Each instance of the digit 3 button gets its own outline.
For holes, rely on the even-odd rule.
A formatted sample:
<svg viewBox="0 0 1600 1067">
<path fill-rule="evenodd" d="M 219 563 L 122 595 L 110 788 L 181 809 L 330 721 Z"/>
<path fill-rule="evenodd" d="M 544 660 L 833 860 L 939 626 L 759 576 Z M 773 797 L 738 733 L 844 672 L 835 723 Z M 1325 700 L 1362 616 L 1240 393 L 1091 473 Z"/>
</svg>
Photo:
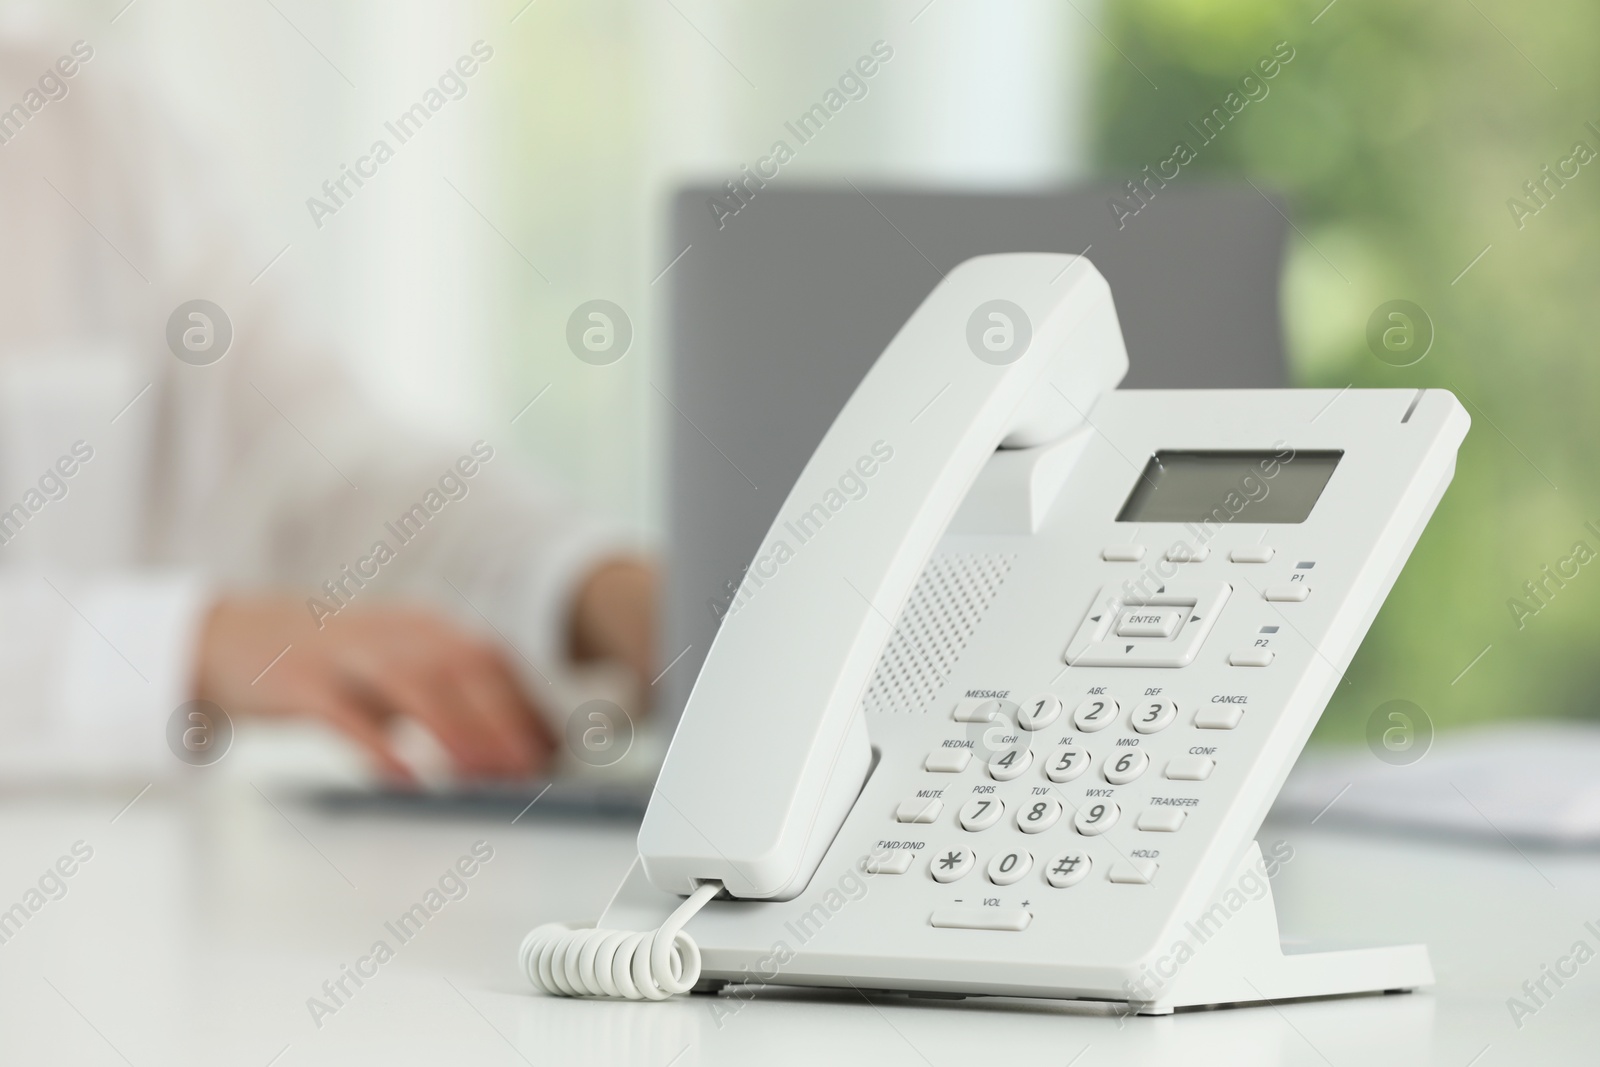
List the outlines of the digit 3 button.
<svg viewBox="0 0 1600 1067">
<path fill-rule="evenodd" d="M 1137 705 L 1131 715 L 1131 724 L 1136 732 L 1143 734 L 1151 734 L 1164 729 L 1174 721 L 1177 713 L 1177 706 L 1171 701 L 1153 701 Z"/>
<path fill-rule="evenodd" d="M 996 798 L 974 797 L 964 804 L 958 814 L 958 822 L 966 831 L 975 832 L 984 830 L 996 824 L 1005 812 L 1004 802 Z"/>
<path fill-rule="evenodd" d="M 1105 779 L 1113 785 L 1127 784 L 1142 775 L 1149 765 L 1149 758 L 1143 751 L 1136 749 L 1128 749 L 1106 759 L 1103 771 Z"/>
<path fill-rule="evenodd" d="M 1023 705 L 1016 721 L 1023 730 L 1034 731 L 1046 728 L 1058 718 L 1062 709 L 1062 702 L 1055 696 L 1048 694 L 1038 694 Z"/>
<path fill-rule="evenodd" d="M 1025 746 L 1012 746 L 1000 751 L 988 761 L 987 767 L 990 777 L 998 781 L 1007 781 L 1017 778 L 1032 764 L 1032 752 Z"/>
<path fill-rule="evenodd" d="M 1059 819 L 1062 813 L 1062 806 L 1055 798 L 1043 798 L 1030 803 L 1026 802 L 1018 809 L 1016 819 L 1017 827 L 1025 833 L 1039 833 L 1052 827 Z"/>
<path fill-rule="evenodd" d="M 942 883 L 954 882 L 967 874 L 974 867 L 976 860 L 975 854 L 970 849 L 954 848 L 935 852 L 930 862 L 930 874 L 935 881 Z"/>
<path fill-rule="evenodd" d="M 1049 885 L 1056 888 L 1066 888 L 1077 884 L 1086 878 L 1092 867 L 1092 861 L 1086 853 L 1079 851 L 1067 851 L 1056 856 L 1050 860 L 1045 870 L 1045 878 Z"/>
<path fill-rule="evenodd" d="M 1081 835 L 1094 836 L 1102 834 L 1111 828 L 1116 822 L 1120 813 L 1120 808 L 1115 802 L 1108 800 L 1098 800 L 1078 808 L 1074 818 L 1074 827 Z"/>
<path fill-rule="evenodd" d="M 1029 852 L 1022 850 L 1012 850 L 997 855 L 987 864 L 986 874 L 989 880 L 996 885 L 1010 885 L 1022 878 L 1032 867 L 1032 857 Z"/>
<path fill-rule="evenodd" d="M 1109 697 L 1090 697 L 1079 704 L 1074 712 L 1073 721 L 1077 728 L 1084 732 L 1094 732 L 1105 728 L 1114 722 L 1120 710 L 1117 702 Z"/>
</svg>

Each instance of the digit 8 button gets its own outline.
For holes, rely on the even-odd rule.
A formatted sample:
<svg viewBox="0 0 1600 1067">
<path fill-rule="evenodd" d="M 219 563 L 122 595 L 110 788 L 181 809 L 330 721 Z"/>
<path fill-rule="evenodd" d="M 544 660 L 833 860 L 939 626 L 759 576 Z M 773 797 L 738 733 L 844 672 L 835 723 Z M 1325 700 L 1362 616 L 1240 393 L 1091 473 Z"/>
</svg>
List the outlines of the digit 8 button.
<svg viewBox="0 0 1600 1067">
<path fill-rule="evenodd" d="M 1017 828 L 1026 833 L 1039 833 L 1052 827 L 1059 819 L 1062 813 L 1062 805 L 1056 799 L 1047 797 L 1019 806 L 1016 816 Z"/>
<path fill-rule="evenodd" d="M 1103 768 L 1103 773 L 1106 780 L 1113 785 L 1127 784 L 1142 775 L 1149 765 L 1149 758 L 1144 752 L 1137 749 L 1125 749 L 1114 758 L 1108 756 Z"/>
<path fill-rule="evenodd" d="M 1073 721 L 1077 728 L 1084 732 L 1094 732 L 1105 728 L 1114 722 L 1120 710 L 1118 702 L 1109 697 L 1090 697 L 1079 704 L 1074 712 Z"/>
</svg>

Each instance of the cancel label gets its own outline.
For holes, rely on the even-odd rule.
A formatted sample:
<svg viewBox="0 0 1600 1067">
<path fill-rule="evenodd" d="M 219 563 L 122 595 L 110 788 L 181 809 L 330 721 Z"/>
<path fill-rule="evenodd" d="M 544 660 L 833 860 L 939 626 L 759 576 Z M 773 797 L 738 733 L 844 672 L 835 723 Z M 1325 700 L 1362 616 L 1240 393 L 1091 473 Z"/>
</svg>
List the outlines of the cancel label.
<svg viewBox="0 0 1600 1067">
<path fill-rule="evenodd" d="M 1238 694 L 1218 694 L 1211 697 L 1211 703 L 1222 704 L 1236 704 L 1243 705 L 1248 703 L 1248 699 L 1246 695 Z"/>
</svg>

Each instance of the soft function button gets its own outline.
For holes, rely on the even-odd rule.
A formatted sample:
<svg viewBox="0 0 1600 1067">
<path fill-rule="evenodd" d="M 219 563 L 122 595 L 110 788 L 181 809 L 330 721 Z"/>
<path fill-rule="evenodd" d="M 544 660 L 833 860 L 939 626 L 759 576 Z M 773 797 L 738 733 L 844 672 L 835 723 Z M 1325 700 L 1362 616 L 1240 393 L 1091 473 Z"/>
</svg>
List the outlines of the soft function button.
<svg viewBox="0 0 1600 1067">
<path fill-rule="evenodd" d="M 1301 602 L 1306 600 L 1310 593 L 1310 587 L 1303 583 L 1287 583 L 1267 586 L 1263 592 L 1264 599 L 1269 601 L 1288 602 Z"/>
<path fill-rule="evenodd" d="M 1103 547 L 1101 554 L 1103 560 L 1115 562 L 1136 562 L 1142 559 L 1145 553 L 1145 546 L 1134 544 L 1113 544 Z"/>
<path fill-rule="evenodd" d="M 1087 876 L 1092 868 L 1091 858 L 1085 853 L 1077 850 L 1070 850 L 1056 856 L 1050 860 L 1045 870 L 1045 878 L 1049 885 L 1056 888 L 1065 888 L 1078 884 Z"/>
<path fill-rule="evenodd" d="M 1268 562 L 1273 558 L 1275 551 L 1273 547 L 1260 545 L 1238 547 L 1230 551 L 1229 557 L 1232 562 L 1241 563 L 1263 564 Z"/>
<path fill-rule="evenodd" d="M 1013 702 L 997 699 L 969 700 L 958 701 L 954 714 L 955 721 L 987 723 L 993 721 L 998 717 L 1009 717 L 1017 712 L 1017 706 Z"/>
<path fill-rule="evenodd" d="M 1276 654 L 1270 649 L 1257 647 L 1252 647 L 1231 652 L 1228 659 L 1229 665 L 1241 667 L 1265 667 L 1271 664 Z"/>
<path fill-rule="evenodd" d="M 1051 759 L 1045 769 L 1046 778 L 1057 784 L 1068 782 L 1082 774 L 1089 764 L 1090 758 L 1089 754 L 1083 750 L 1068 748 L 1062 748 L 1051 754 Z"/>
<path fill-rule="evenodd" d="M 1135 706 L 1130 718 L 1131 724 L 1136 731 L 1142 734 L 1149 734 L 1161 731 L 1173 722 L 1177 714 L 1177 706 L 1171 701 L 1149 701 Z"/>
<path fill-rule="evenodd" d="M 1134 637 L 1170 638 L 1177 632 L 1187 614 L 1187 609 L 1146 607 L 1130 609 L 1123 612 L 1116 625 L 1116 632 L 1119 636 Z"/>
<path fill-rule="evenodd" d="M 902 802 L 897 806 L 895 814 L 896 821 L 903 823 L 931 823 L 937 819 L 943 808 L 942 799 L 928 797 L 915 797 Z"/>
<path fill-rule="evenodd" d="M 970 750 L 962 748 L 939 748 L 929 753 L 925 760 L 924 767 L 928 772 L 951 773 L 959 773 L 967 767 L 971 758 Z"/>
<path fill-rule="evenodd" d="M 1210 549 L 1205 546 L 1191 546 L 1183 542 L 1178 542 L 1171 546 L 1165 554 L 1166 560 L 1174 562 L 1203 562 L 1209 557 Z"/>
<path fill-rule="evenodd" d="M 1048 694 L 1038 694 L 1023 705 L 1018 715 L 1018 724 L 1023 730 L 1035 731 L 1046 728 L 1058 718 L 1062 709 L 1062 702 L 1055 696 Z"/>
<path fill-rule="evenodd" d="M 1010 885 L 1021 879 L 1032 867 L 1032 855 L 1024 850 L 1012 850 L 995 855 L 987 865 L 986 874 L 989 880 L 997 885 Z"/>
<path fill-rule="evenodd" d="M 1011 746 L 999 752 L 989 760 L 987 766 L 990 777 L 998 781 L 1007 781 L 1017 778 L 1032 764 L 1032 752 L 1026 746 Z"/>
<path fill-rule="evenodd" d="M 976 832 L 984 830 L 996 824 L 1003 815 L 1005 808 L 1003 801 L 990 797 L 976 797 L 969 800 L 963 805 L 958 814 L 958 823 L 967 831 Z"/>
<path fill-rule="evenodd" d="M 1105 779 L 1112 784 L 1118 785 L 1126 784 L 1138 778 L 1148 767 L 1149 757 L 1140 749 L 1127 749 L 1112 757 L 1107 758 L 1103 771 Z"/>
<path fill-rule="evenodd" d="M 895 875 L 904 874 L 910 867 L 913 857 L 913 852 L 903 849 L 898 849 L 887 853 L 869 856 L 862 867 L 866 874 L 888 874 Z"/>
<path fill-rule="evenodd" d="M 972 869 L 976 861 L 976 855 L 969 849 L 955 848 L 935 852 L 930 861 L 930 873 L 934 880 L 941 883 L 950 883 L 962 878 Z"/>
<path fill-rule="evenodd" d="M 1109 697 L 1093 696 L 1081 702 L 1074 711 L 1073 722 L 1078 729 L 1085 732 L 1095 732 L 1111 725 L 1115 720 L 1120 710 L 1117 701 Z"/>
<path fill-rule="evenodd" d="M 1081 834 L 1092 836 L 1102 834 L 1115 824 L 1120 814 L 1120 808 L 1116 803 L 1109 800 L 1100 800 L 1079 808 L 1074 818 L 1074 828 Z"/>
<path fill-rule="evenodd" d="M 1215 761 L 1206 756 L 1191 755 L 1176 757 L 1169 761 L 1165 773 L 1165 777 L 1172 780 L 1203 781 L 1209 777 L 1215 766 Z"/>
</svg>

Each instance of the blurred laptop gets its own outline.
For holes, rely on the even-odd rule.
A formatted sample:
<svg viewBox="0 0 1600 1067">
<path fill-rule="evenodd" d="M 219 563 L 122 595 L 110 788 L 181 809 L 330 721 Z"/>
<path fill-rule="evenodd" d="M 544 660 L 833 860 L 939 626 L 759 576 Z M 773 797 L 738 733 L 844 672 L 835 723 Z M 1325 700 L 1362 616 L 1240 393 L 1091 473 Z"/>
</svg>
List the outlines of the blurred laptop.
<svg viewBox="0 0 1600 1067">
<path fill-rule="evenodd" d="M 975 254 L 1011 251 L 1084 253 L 1110 281 L 1132 364 L 1125 388 L 1278 387 L 1287 384 L 1278 295 L 1288 220 L 1251 186 L 1197 184 L 1166 190 L 1119 229 L 1108 202 L 1122 191 L 1109 185 L 1014 194 L 901 190 L 852 185 L 767 187 L 736 215 L 718 220 L 710 202 L 727 194 L 711 186 L 683 188 L 671 203 L 666 259 L 681 255 L 666 274 L 667 366 L 656 380 L 671 400 L 662 415 L 667 447 L 667 585 L 657 715 L 663 737 L 679 715 L 717 629 L 720 606 L 754 553 L 806 460 L 873 361 L 945 271 Z M 622 780 L 560 777 L 517 785 L 460 786 L 414 793 L 351 789 L 322 795 L 326 805 L 343 810 L 512 816 L 524 822 L 553 817 L 640 818 L 648 801 L 653 772 Z"/>
</svg>

